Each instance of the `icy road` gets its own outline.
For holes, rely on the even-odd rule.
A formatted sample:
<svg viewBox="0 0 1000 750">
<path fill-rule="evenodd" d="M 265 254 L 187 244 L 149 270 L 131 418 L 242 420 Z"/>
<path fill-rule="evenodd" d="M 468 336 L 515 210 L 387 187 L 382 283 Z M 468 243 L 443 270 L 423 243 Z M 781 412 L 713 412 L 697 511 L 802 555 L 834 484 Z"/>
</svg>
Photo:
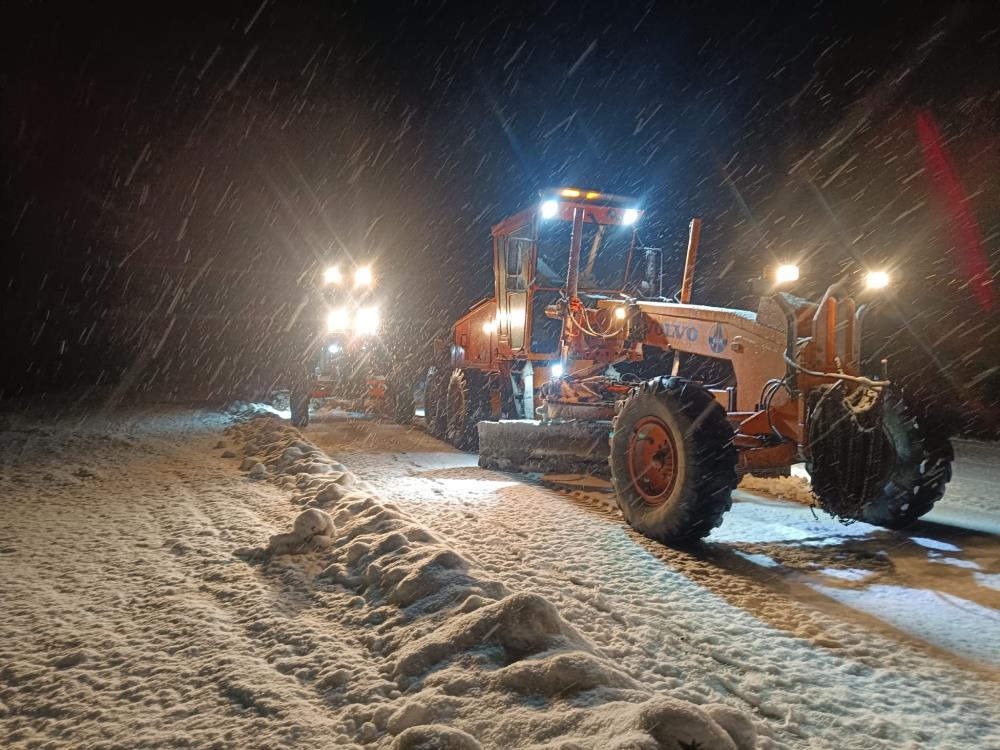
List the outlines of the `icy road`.
<svg viewBox="0 0 1000 750">
<path fill-rule="evenodd" d="M 479 470 L 474 456 L 458 453 L 416 429 L 366 422 L 318 421 L 304 434 L 415 522 L 379 538 L 378 530 L 396 511 L 360 496 L 353 508 L 339 510 L 337 564 L 320 555 L 282 556 L 260 565 L 232 553 L 289 527 L 302 494 L 274 459 L 258 481 L 239 469 L 245 450 L 264 450 L 267 441 L 223 433 L 231 418 L 209 410 L 154 406 L 124 410 L 32 410 L 0 413 L 0 747 L 419 747 L 421 724 L 461 725 L 487 748 L 545 744 L 576 736 L 579 747 L 635 747 L 679 747 L 666 741 L 652 745 L 616 728 L 642 726 L 655 734 L 658 716 L 679 716 L 685 705 L 721 705 L 753 719 L 763 748 L 1000 748 L 1000 559 L 994 454 L 986 447 L 961 443 L 957 482 L 938 513 L 905 535 L 856 524 L 846 527 L 793 503 L 741 493 L 722 527 L 698 553 L 676 551 L 647 541 L 624 527 L 602 488 Z M 383 599 L 404 596 L 386 557 L 370 556 L 393 540 L 434 564 L 412 569 L 421 575 L 472 560 L 479 571 L 464 586 L 480 587 L 457 614 L 410 614 Z M 511 664 L 497 648 L 529 638 L 511 601 L 563 646 Z M 299 434 L 265 427 L 286 455 Z M 358 561 L 368 559 L 369 590 L 357 588 Z M 408 594 L 433 599 L 433 576 Z M 573 696 L 589 684 L 593 708 Z M 500 645 L 477 651 L 474 643 L 499 638 Z M 528 688 L 549 697 L 516 698 Z M 446 725 L 430 738 L 437 743 L 451 731 Z M 475 747 L 456 735 L 449 747 Z M 338 583 L 321 582 L 334 569 Z M 480 633 L 460 649 L 459 639 Z"/>
</svg>

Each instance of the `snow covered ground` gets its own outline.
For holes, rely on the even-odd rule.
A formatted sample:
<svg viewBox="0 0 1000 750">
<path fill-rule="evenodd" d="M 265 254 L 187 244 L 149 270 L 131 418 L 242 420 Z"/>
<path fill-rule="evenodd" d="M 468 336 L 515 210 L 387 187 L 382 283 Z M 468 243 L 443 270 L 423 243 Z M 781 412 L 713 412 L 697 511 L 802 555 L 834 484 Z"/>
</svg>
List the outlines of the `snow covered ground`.
<svg viewBox="0 0 1000 750">
<path fill-rule="evenodd" d="M 265 575 L 230 554 L 236 546 L 258 543 L 263 532 L 285 525 L 293 514 L 283 490 L 250 481 L 212 450 L 227 422 L 220 414 L 153 407 L 106 413 L 66 412 L 59 417 L 35 412 L 3 418 L 0 473 L 0 597 L 5 607 L 0 623 L 0 745 L 6 748 L 53 747 L 257 747 L 280 744 L 320 746 L 338 734 L 341 721 L 296 675 L 303 670 L 317 672 L 361 648 L 337 610 L 314 606 L 316 594 L 291 568 Z"/>
<path fill-rule="evenodd" d="M 153 407 L 123 411 L 5 416 L 0 447 L 3 517 L 0 526 L 0 591 L 6 614 L 0 621 L 0 744 L 4 747 L 391 747 L 397 750 L 474 750 L 481 747 L 782 748 L 770 729 L 735 700 L 688 700 L 683 690 L 659 691 L 638 682 L 569 623 L 551 602 L 536 592 L 512 589 L 435 533 L 371 493 L 367 485 L 273 417 L 233 426 L 220 441 L 229 419 L 209 412 Z"/>
<path fill-rule="evenodd" d="M 954 477 L 948 488 L 948 494 L 937 510 L 947 515 L 950 511 L 959 512 L 965 510 L 997 518 L 1000 514 L 1000 444 L 957 439 L 953 443 L 956 459 Z"/>
<path fill-rule="evenodd" d="M 935 522 L 1000 534 L 1000 444 L 960 439 L 953 439 L 955 458 L 953 479 L 948 485 L 946 497 L 926 518 Z M 740 488 L 756 494 L 794 501 L 808 506 L 813 504 L 809 488 L 809 477 L 803 464 L 792 466 L 792 476 L 784 478 L 759 478 L 746 475 L 741 482 Z"/>
<path fill-rule="evenodd" d="M 905 535 L 858 523 L 847 526 L 801 505 L 739 491 L 734 509 L 699 552 L 676 551 L 648 541 L 625 527 L 607 490 L 599 481 L 576 478 L 533 478 L 478 469 L 475 456 L 458 452 L 414 428 L 333 419 L 315 423 L 305 433 L 405 510 L 471 556 L 512 589 L 537 592 L 554 602 L 566 619 L 636 680 L 657 690 L 679 691 L 697 702 L 737 698 L 791 746 L 832 748 L 983 747 L 1000 744 L 1000 547 L 997 543 L 1000 501 L 977 465 L 966 462 L 962 444 L 958 445 L 957 481 L 939 509 Z M 975 498 L 965 503 L 969 486 Z"/>
<path fill-rule="evenodd" d="M 732 513 L 701 550 L 682 552 L 652 543 L 624 528 L 601 483 L 579 478 L 534 478 L 480 470 L 475 461 L 416 430 L 367 422 L 321 421 L 300 433 L 266 419 L 233 429 L 229 417 L 206 410 L 152 405 L 123 410 L 0 413 L 0 691 L 0 747 L 562 747 L 958 748 L 1000 746 L 1000 563 L 988 472 L 998 465 L 987 457 L 978 473 L 962 471 L 938 515 L 904 535 L 814 517 L 808 507 L 740 492 Z M 304 506 L 327 511 L 333 525 L 274 540 L 292 554 L 265 554 L 269 537 L 291 531 Z M 964 493 L 975 496 L 975 523 L 962 523 Z"/>
</svg>

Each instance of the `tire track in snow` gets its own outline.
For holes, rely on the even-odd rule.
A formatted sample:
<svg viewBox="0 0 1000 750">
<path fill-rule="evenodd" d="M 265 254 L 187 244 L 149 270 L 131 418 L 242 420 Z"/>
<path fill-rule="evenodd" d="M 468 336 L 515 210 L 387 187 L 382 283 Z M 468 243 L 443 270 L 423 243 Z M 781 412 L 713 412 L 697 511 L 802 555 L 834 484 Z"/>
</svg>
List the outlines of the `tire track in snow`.
<svg viewBox="0 0 1000 750">
<path fill-rule="evenodd" d="M 0 619 L 0 744 L 11 749 L 35 745 L 81 747 L 117 741 L 128 748 L 182 745 L 322 747 L 337 742 L 344 727 L 334 709 L 349 702 L 352 684 L 321 684 L 314 678 L 331 665 L 349 665 L 360 674 L 370 667 L 370 650 L 357 642 L 356 631 L 331 613 L 347 610 L 348 594 L 316 590 L 295 571 L 276 566 L 265 575 L 230 556 L 234 545 L 250 543 L 288 523 L 294 512 L 282 490 L 250 482 L 210 453 L 224 420 L 158 407 L 58 418 L 20 430 L 16 417 L 0 443 L 0 492 L 4 503 L 0 587 L 6 615 Z"/>
</svg>

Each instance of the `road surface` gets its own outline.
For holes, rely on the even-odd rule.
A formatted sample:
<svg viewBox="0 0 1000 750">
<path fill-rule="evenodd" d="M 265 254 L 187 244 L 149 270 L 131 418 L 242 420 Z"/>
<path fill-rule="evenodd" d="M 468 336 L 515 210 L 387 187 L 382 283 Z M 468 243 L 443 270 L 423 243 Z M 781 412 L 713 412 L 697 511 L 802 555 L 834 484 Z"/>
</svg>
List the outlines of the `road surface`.
<svg viewBox="0 0 1000 750">
<path fill-rule="evenodd" d="M 1000 484 L 993 481 L 996 450 L 960 442 L 955 482 L 941 508 L 905 534 L 857 523 L 847 526 L 802 505 L 737 491 L 733 509 L 700 551 L 677 551 L 649 541 L 625 527 L 606 488 L 563 478 L 557 481 L 478 469 L 475 455 L 464 454 L 412 427 L 335 419 L 314 422 L 305 434 L 409 512 L 515 589 L 539 592 L 554 601 L 568 619 L 636 678 L 659 689 L 688 691 L 702 697 L 728 693 L 737 696 L 781 727 L 784 738 L 803 747 L 982 747 L 999 742 L 1000 614 Z"/>
<path fill-rule="evenodd" d="M 762 748 L 959 748 L 1000 746 L 997 535 L 989 529 L 991 483 L 972 471 L 955 482 L 976 504 L 976 523 L 949 521 L 946 515 L 903 534 L 838 524 L 796 504 L 741 494 L 725 523 L 698 552 L 680 552 L 648 541 L 623 526 L 604 489 L 479 470 L 473 456 L 459 453 L 415 429 L 369 423 L 316 422 L 304 434 L 354 471 L 382 496 L 337 532 L 352 535 L 327 555 L 280 556 L 262 565 L 233 554 L 291 526 L 301 485 L 276 471 L 274 457 L 258 482 L 239 469 L 243 451 L 223 430 L 232 420 L 212 410 L 157 405 L 111 410 L 66 406 L 0 412 L 0 747 L 149 747 L 396 747 L 399 738 L 429 722 L 466 728 L 488 748 L 576 739 L 579 747 L 608 747 L 610 740 L 652 714 L 635 712 L 661 695 L 700 706 L 724 704 L 755 721 Z M 482 623 L 512 599 L 531 593 L 537 615 L 551 602 L 583 641 L 512 664 L 494 647 L 435 645 L 434 638 Z M 466 597 L 461 609 L 426 614 L 386 601 L 402 592 L 433 598 L 433 571 L 445 576 L 464 559 L 502 586 L 470 578 L 484 595 Z M 379 580 L 406 549 L 425 567 L 379 592 Z M 626 675 L 626 688 L 583 691 L 573 675 L 624 684 L 608 664 Z M 432 660 L 399 678 L 401 660 L 433 650 L 451 666 Z M 388 500 L 414 520 L 400 532 L 379 530 L 390 513 Z M 501 625 L 523 639 L 517 617 L 479 631 L 494 641 Z M 996 464 L 980 455 L 983 473 Z M 530 691 L 555 686 L 546 698 Z"/>
</svg>

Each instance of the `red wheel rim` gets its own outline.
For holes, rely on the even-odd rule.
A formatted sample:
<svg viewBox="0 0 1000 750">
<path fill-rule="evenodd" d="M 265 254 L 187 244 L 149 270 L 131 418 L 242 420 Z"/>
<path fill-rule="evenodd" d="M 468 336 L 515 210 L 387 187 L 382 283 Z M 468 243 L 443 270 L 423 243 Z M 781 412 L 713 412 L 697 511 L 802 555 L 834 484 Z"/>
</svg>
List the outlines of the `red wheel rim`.
<svg viewBox="0 0 1000 750">
<path fill-rule="evenodd" d="M 627 458 L 631 482 L 636 491 L 646 504 L 655 506 L 663 503 L 670 495 L 675 485 L 677 476 L 677 450 L 675 441 L 667 424 L 658 417 L 648 416 L 638 421 L 633 427 L 629 437 Z"/>
</svg>

